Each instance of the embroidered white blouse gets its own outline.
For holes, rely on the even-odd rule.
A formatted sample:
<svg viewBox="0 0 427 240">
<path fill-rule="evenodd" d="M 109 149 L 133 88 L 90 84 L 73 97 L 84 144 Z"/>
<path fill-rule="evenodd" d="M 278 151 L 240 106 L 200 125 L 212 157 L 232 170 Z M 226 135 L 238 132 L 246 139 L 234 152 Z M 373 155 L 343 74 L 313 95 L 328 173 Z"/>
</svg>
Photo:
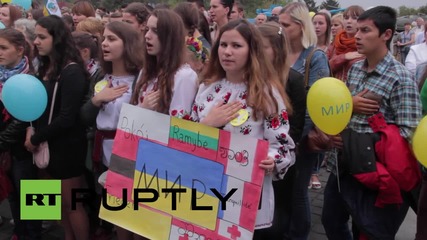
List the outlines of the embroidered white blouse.
<svg viewBox="0 0 427 240">
<path fill-rule="evenodd" d="M 264 179 L 264 183 L 262 195 L 262 205 L 257 215 L 255 228 L 258 229 L 270 227 L 272 223 L 274 211 L 274 193 L 272 184 L 272 180 L 282 179 L 288 170 L 295 162 L 295 152 L 294 154 L 295 145 L 289 134 L 289 124 L 287 110 L 281 97 L 275 90 L 274 94 L 278 104 L 278 116 L 257 116 L 259 120 L 255 121 L 252 114 L 253 110 L 246 104 L 247 94 L 247 87 L 246 83 L 235 84 L 224 79 L 215 83 L 209 85 L 201 84 L 197 93 L 191 116 L 192 120 L 199 121 L 206 117 L 212 108 L 222 101 L 229 102 L 239 101 L 249 113 L 249 119 L 240 126 L 234 126 L 229 123 L 226 124 L 223 129 L 233 133 L 251 136 L 260 139 L 264 139 L 269 141 L 269 147 L 268 156 L 275 158 L 276 167 L 273 172 L 273 175 L 266 175 Z"/>
<path fill-rule="evenodd" d="M 113 76 L 108 74 L 103 78 L 109 82 L 111 87 L 115 87 L 121 85 L 126 85 L 130 88 L 121 96 L 113 101 L 103 104 L 98 114 L 96 119 L 97 129 L 102 130 L 114 130 L 117 128 L 121 107 L 123 103 L 129 103 L 132 93 L 132 84 L 135 79 L 135 75 L 123 76 Z M 102 160 L 105 166 L 109 166 L 111 155 L 113 143 L 113 139 L 104 139 L 102 145 L 102 151 L 103 153 Z"/>
<path fill-rule="evenodd" d="M 174 79 L 173 90 L 173 94 L 170 105 L 169 111 L 169 115 L 185 119 L 189 119 L 193 102 L 197 91 L 198 83 L 198 77 L 196 72 L 191 69 L 190 65 L 184 63 L 176 73 Z M 145 95 L 150 92 L 157 88 L 158 79 L 157 78 L 149 82 L 147 86 L 142 88 L 140 93 L 138 102 L 141 103 Z"/>
</svg>

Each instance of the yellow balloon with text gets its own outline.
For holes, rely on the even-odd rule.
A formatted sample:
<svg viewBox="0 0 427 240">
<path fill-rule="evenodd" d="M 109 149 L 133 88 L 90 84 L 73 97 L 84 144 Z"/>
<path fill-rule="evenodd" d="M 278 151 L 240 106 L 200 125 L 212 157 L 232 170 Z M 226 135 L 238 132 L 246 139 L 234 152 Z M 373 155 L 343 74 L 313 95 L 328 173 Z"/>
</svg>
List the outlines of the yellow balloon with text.
<svg viewBox="0 0 427 240">
<path fill-rule="evenodd" d="M 313 11 L 309 12 L 310 18 L 314 18 L 313 17 L 315 14 L 315 12 L 311 12 Z"/>
<path fill-rule="evenodd" d="M 341 132 L 348 124 L 352 115 L 353 105 L 351 93 L 345 84 L 340 80 L 330 77 L 326 77 L 316 81 L 310 88 L 307 97 L 307 109 L 310 116 L 315 125 L 326 134 L 335 135 Z"/>
<path fill-rule="evenodd" d="M 412 142 L 413 151 L 418 161 L 425 167 L 427 167 L 427 150 L 426 146 L 427 138 L 427 116 L 422 119 L 417 127 L 413 137 Z"/>
</svg>

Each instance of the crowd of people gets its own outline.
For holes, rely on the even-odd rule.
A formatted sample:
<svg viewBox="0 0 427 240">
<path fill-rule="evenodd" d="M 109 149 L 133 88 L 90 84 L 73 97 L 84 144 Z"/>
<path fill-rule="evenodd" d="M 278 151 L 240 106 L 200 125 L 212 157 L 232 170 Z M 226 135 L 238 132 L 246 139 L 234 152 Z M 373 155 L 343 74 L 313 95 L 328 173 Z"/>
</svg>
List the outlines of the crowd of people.
<svg viewBox="0 0 427 240">
<path fill-rule="evenodd" d="M 101 7 L 95 8 L 90 1 L 79 0 L 70 8 L 61 8 L 62 18 L 55 15 L 45 16 L 37 6 L 26 12 L 15 6 L 6 4 L 0 8 L 0 20 L 6 27 L 0 30 L 0 87 L 13 75 L 25 73 L 37 76 L 48 92 L 48 104 L 42 116 L 30 124 L 13 118 L 1 102 L 0 152 L 11 154 L 11 166 L 7 172 L 14 189 L 8 197 L 14 222 L 14 233 L 11 239 L 41 239 L 43 221 L 20 219 L 20 179 L 61 179 L 62 225 L 66 240 L 109 239 L 116 235 L 117 239 L 146 239 L 127 230 L 98 219 L 100 196 L 88 206 L 78 203 L 76 210 L 71 210 L 71 189 L 87 187 L 99 192 L 104 173 L 108 170 L 121 106 L 125 103 L 242 135 L 264 139 L 269 142 L 268 156 L 258 166 L 266 172 L 253 239 L 308 239 L 311 226 L 311 213 L 308 189 L 325 188 L 322 221 L 328 239 L 394 239 L 410 205 L 418 214 L 417 240 L 427 239 L 427 197 L 427 173 L 417 188 L 422 190 L 419 198 L 403 190 L 396 193 L 403 200 L 378 207 L 377 198 L 389 185 L 374 188 L 353 175 L 363 167 L 359 160 L 365 158 L 366 149 L 361 149 L 363 138 L 379 141 L 370 124 L 371 116 L 380 114 L 386 122 L 397 126 L 404 143 L 409 144 L 412 135 L 427 107 L 427 47 L 426 43 L 427 25 L 418 19 L 413 30 L 410 24 L 395 42 L 396 11 L 389 7 L 380 6 L 365 10 L 360 6 L 354 5 L 334 16 L 322 9 L 311 17 L 306 4 L 294 2 L 273 9 L 271 17 L 259 13 L 254 24 L 245 19 L 244 6 L 237 0 L 210 0 L 208 9 L 203 0 L 183 1 L 172 7 L 161 4 L 154 6 L 136 2 L 124 5 L 109 13 Z M 306 106 L 307 91 L 316 81 L 325 77 L 334 77 L 344 82 L 353 96 L 353 113 L 346 130 L 335 136 L 327 136 L 332 146 L 315 152 L 309 147 L 310 135 L 315 128 Z M 49 143 L 50 161 L 47 169 L 38 169 L 33 163 L 32 155 L 45 140 Z M 326 186 L 322 186 L 318 174 L 321 165 L 326 165 L 331 172 Z M 243 110 L 249 117 L 238 124 L 231 123 Z M 400 50 L 399 60 L 390 52 L 395 46 Z M 373 171 L 388 176 L 387 169 Z M 332 94 L 334 89 L 324 89 Z"/>
</svg>

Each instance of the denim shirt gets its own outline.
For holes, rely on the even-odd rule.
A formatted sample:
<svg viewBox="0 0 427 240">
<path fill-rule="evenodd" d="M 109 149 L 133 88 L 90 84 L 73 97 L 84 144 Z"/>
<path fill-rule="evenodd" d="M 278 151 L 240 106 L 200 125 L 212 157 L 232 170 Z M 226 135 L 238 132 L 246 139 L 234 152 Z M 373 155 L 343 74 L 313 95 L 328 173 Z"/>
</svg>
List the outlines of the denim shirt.
<svg viewBox="0 0 427 240">
<path fill-rule="evenodd" d="M 308 85 L 310 86 L 316 81 L 324 77 L 330 77 L 330 72 L 328 60 L 326 54 L 322 51 L 316 51 L 313 55 L 310 63 L 309 74 Z M 308 48 L 303 50 L 297 60 L 292 67 L 295 70 L 304 75 L 305 75 L 305 69 L 306 59 L 310 52 L 312 51 L 313 47 Z M 303 132 L 303 136 L 307 135 L 309 130 L 313 127 L 313 123 L 309 116 L 308 111 L 306 111 L 305 123 Z"/>
</svg>

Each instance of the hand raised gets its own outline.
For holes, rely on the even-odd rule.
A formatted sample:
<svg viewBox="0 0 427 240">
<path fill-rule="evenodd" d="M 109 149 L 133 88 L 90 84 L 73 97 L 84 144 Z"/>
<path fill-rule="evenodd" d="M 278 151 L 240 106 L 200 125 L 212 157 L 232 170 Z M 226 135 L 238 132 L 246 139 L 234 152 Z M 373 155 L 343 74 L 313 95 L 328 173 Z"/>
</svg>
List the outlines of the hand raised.
<svg viewBox="0 0 427 240">
<path fill-rule="evenodd" d="M 122 96 L 129 88 L 127 85 L 118 85 L 120 86 L 112 87 L 106 87 L 98 93 L 92 98 L 92 102 L 94 105 L 99 107 L 103 103 L 109 102 L 114 100 Z"/>
<path fill-rule="evenodd" d="M 207 115 L 201 122 L 202 123 L 209 126 L 216 127 L 220 127 L 225 125 L 233 119 L 238 117 L 238 111 L 242 108 L 242 104 L 238 101 L 235 101 L 235 102 L 224 104 L 224 102 L 221 102 L 212 108 L 212 109 Z"/>
<path fill-rule="evenodd" d="M 142 103 L 140 103 L 140 107 L 151 110 L 155 110 L 158 105 L 158 104 L 160 97 L 160 93 L 157 89 L 157 91 L 154 91 L 150 92 L 144 96 Z"/>
<path fill-rule="evenodd" d="M 374 114 L 379 110 L 379 106 L 377 101 L 365 98 L 362 96 L 368 92 L 368 89 L 366 89 L 361 92 L 355 96 L 353 96 L 353 112 L 355 113 L 369 115 Z"/>
</svg>

